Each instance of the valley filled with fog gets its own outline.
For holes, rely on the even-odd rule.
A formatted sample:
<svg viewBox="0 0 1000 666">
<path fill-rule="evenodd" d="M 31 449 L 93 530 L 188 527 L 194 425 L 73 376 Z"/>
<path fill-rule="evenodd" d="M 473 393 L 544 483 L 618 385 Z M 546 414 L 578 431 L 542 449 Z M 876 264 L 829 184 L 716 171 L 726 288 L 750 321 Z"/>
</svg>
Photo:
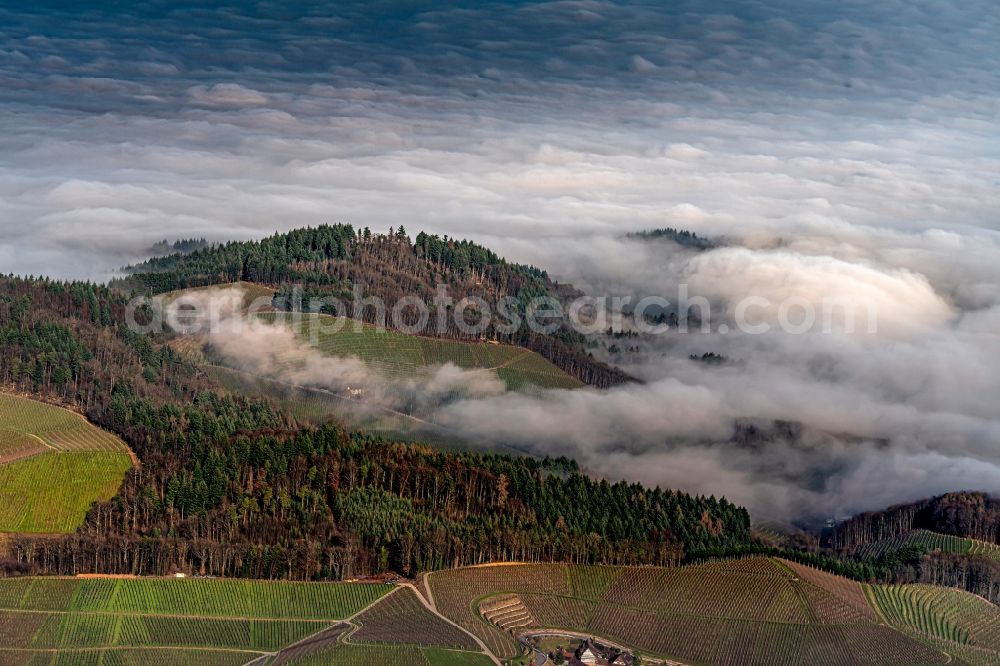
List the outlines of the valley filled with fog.
<svg viewBox="0 0 1000 666">
<path fill-rule="evenodd" d="M 471 9 L 365 11 L 366 2 L 297 9 L 260 5 L 250 14 L 153 2 L 141 9 L 66 9 L 60 18 L 5 5 L 0 16 L 0 272 L 104 281 L 163 239 L 247 240 L 308 225 L 340 221 L 382 232 L 391 226 L 473 240 L 596 296 L 675 298 L 680 284 L 712 304 L 709 330 L 626 338 L 617 354 L 603 338 L 594 353 L 643 381 L 614 388 L 505 392 L 481 376 L 446 370 L 409 390 L 427 398 L 433 421 L 478 443 L 485 437 L 541 455 L 571 455 L 595 475 L 726 497 L 765 519 L 813 521 L 961 488 L 1000 491 L 1000 52 L 1000 9 L 991 2 L 885 3 L 831 7 L 817 2 L 741 3 L 738 11 L 712 3 L 634 4 L 581 0 L 530 4 L 482 3 Z M 814 308 L 833 301 L 877 313 L 877 326 L 849 331 L 838 318 L 828 330 L 781 331 L 778 310 L 789 301 Z M 298 344 L 278 330 L 255 338 L 221 338 L 216 344 L 270 375 L 268 351 Z M 371 381 L 357 363 L 326 358 L 309 363 L 313 384 Z M 709 250 L 626 237 L 630 232 L 669 226 L 718 241 Z M 772 330 L 756 335 L 733 325 L 740 301 L 750 296 L 762 299 L 753 311 Z M 728 359 L 718 366 L 690 360 L 708 352 Z"/>
</svg>

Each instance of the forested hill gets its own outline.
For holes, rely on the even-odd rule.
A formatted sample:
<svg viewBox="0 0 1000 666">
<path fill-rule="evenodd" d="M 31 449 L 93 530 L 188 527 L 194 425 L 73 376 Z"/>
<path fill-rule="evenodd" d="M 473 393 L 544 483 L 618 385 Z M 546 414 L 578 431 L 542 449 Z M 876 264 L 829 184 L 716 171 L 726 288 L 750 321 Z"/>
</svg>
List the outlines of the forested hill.
<svg viewBox="0 0 1000 666">
<path fill-rule="evenodd" d="M 338 298 L 342 307 L 326 307 L 326 311 L 381 325 L 379 311 L 372 306 L 354 308 L 354 293 L 357 288 L 367 297 L 379 297 L 390 307 L 404 297 L 417 297 L 429 306 L 432 322 L 438 322 L 434 302 L 438 286 L 443 284 L 456 304 L 466 297 L 483 299 L 494 313 L 500 300 L 510 296 L 517 301 L 513 310 L 522 317 L 531 298 L 550 295 L 564 302 L 580 294 L 571 287 L 554 283 L 542 269 L 509 263 L 490 250 L 471 242 L 421 233 L 412 241 L 402 227 L 387 234 L 374 234 L 368 229 L 357 230 L 350 225 L 326 225 L 274 235 L 259 241 L 232 242 L 156 259 L 125 269 L 130 275 L 113 286 L 154 294 L 185 288 L 244 281 L 270 285 L 280 290 L 275 304 L 288 308 L 294 307 L 293 286 L 301 286 L 304 302 L 314 297 Z M 605 389 L 631 380 L 621 371 L 596 360 L 585 350 L 583 337 L 565 324 L 549 335 L 532 332 L 525 324 L 513 333 L 502 329 L 507 320 L 482 322 L 479 311 L 470 308 L 460 314 L 477 332 L 461 331 L 452 312 L 446 329 L 426 332 L 454 339 L 490 338 L 531 349 L 583 382 Z"/>
<path fill-rule="evenodd" d="M 899 505 L 880 511 L 860 514 L 838 525 L 829 537 L 831 548 L 848 549 L 881 540 L 899 537 L 919 528 L 943 534 L 979 540 L 994 544 L 1000 542 L 1000 499 L 982 492 L 956 492 Z"/>
<path fill-rule="evenodd" d="M 645 241 L 651 241 L 668 240 L 684 247 L 700 250 L 708 250 L 718 246 L 718 241 L 707 238 L 690 231 L 667 227 L 640 231 L 627 234 L 627 238 Z"/>
<path fill-rule="evenodd" d="M 831 554 L 864 562 L 883 572 L 881 578 L 901 583 L 917 582 L 958 587 L 986 598 L 995 603 L 1000 602 L 1000 499 L 981 492 L 954 492 L 888 508 L 882 511 L 860 514 L 834 527 L 825 537 L 824 542 Z"/>
<path fill-rule="evenodd" d="M 335 579 L 391 570 L 409 574 L 433 568 L 508 559 L 605 563 L 673 563 L 691 552 L 742 547 L 751 543 L 748 512 L 726 501 L 624 483 L 611 484 L 584 476 L 571 461 L 436 451 L 425 446 L 401 444 L 347 431 L 336 425 L 303 429 L 271 403 L 225 393 L 155 340 L 133 333 L 123 324 L 125 299 L 105 287 L 0 277 L 0 388 L 77 408 L 95 422 L 121 436 L 139 456 L 141 467 L 129 473 L 116 498 L 92 508 L 82 529 L 67 538 L 12 536 L 0 565 L 6 572 L 166 574 L 174 570 L 236 576 Z"/>
</svg>

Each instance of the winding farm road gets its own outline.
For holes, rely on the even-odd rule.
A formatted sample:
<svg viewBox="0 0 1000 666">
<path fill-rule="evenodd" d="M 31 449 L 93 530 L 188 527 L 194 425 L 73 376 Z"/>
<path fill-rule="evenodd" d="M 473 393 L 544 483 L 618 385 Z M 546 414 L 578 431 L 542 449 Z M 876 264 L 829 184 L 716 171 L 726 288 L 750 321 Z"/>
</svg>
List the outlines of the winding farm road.
<svg viewBox="0 0 1000 666">
<path fill-rule="evenodd" d="M 346 619 L 333 621 L 323 625 L 321 629 L 275 651 L 269 652 L 261 652 L 242 666 L 262 666 L 274 658 L 276 664 L 282 663 L 282 656 L 297 652 L 296 648 L 301 648 L 312 641 L 320 643 L 315 649 L 322 649 L 327 646 L 326 640 L 321 640 L 332 636 L 323 636 L 330 634 L 339 641 L 341 637 L 353 631 L 358 626 L 353 624 L 352 620 L 392 594 L 395 590 L 379 597 Z M 296 658 L 312 651 L 308 650 L 302 654 L 295 654 Z"/>
<path fill-rule="evenodd" d="M 478 637 L 440 613 L 435 607 L 428 582 L 425 576 L 425 584 L 430 602 L 416 586 L 408 582 L 400 582 L 396 584 L 396 588 L 387 594 L 380 597 L 356 613 L 345 619 L 323 627 L 320 631 L 309 635 L 275 652 L 259 653 L 250 661 L 243 666 L 257 666 L 274 657 L 280 657 L 281 653 L 286 653 L 296 647 L 314 640 L 323 634 L 338 627 L 344 627 L 340 637 L 347 637 L 359 627 L 352 622 L 355 618 L 393 594 L 403 587 L 410 588 L 426 609 L 437 617 L 468 635 L 480 648 L 485 655 L 497 666 L 502 666 L 502 663 Z"/>
</svg>

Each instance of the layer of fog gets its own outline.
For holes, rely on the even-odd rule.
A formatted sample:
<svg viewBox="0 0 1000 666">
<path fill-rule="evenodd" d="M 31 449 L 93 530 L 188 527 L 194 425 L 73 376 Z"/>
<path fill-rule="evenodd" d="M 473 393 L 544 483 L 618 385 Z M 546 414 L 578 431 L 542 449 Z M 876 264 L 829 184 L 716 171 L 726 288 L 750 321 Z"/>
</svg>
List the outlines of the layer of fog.
<svg viewBox="0 0 1000 666">
<path fill-rule="evenodd" d="M 389 376 L 354 356 L 340 357 L 325 354 L 298 332 L 310 330 L 310 322 L 280 312 L 272 319 L 249 312 L 253 309 L 242 287 L 218 287 L 187 292 L 176 298 L 159 300 L 164 330 L 197 337 L 210 361 L 262 379 L 292 387 L 328 391 L 352 403 L 349 415 L 351 422 L 362 422 L 366 416 L 392 413 L 421 422 L 445 405 L 464 399 L 482 399 L 503 394 L 507 387 L 494 372 L 483 369 L 462 369 L 451 363 L 415 369 L 404 377 Z"/>
<path fill-rule="evenodd" d="M 505 384 L 492 371 L 463 369 L 451 363 L 423 368 L 403 378 L 385 376 L 355 356 L 339 357 L 326 355 L 311 347 L 286 326 L 245 322 L 237 329 L 215 329 L 208 341 L 210 353 L 225 365 L 259 377 L 298 387 L 323 389 L 353 400 L 357 406 L 352 417 L 389 411 L 421 420 L 450 402 L 465 399 L 481 399 L 502 394 L 506 389 Z"/>
<path fill-rule="evenodd" d="M 727 496 L 750 506 L 758 517 L 812 519 L 843 515 L 944 491 L 971 488 L 1000 492 L 1000 295 L 998 246 L 989 235 L 954 239 L 950 258 L 934 237 L 915 237 L 891 249 L 885 239 L 899 234 L 875 231 L 854 233 L 851 246 L 835 237 L 757 249 L 742 240 L 702 253 L 666 241 L 606 240 L 598 244 L 569 243 L 555 260 L 594 294 L 667 297 L 676 303 L 679 284 L 687 284 L 692 295 L 704 296 L 713 307 L 708 328 L 604 340 L 623 351 L 597 353 L 647 382 L 608 391 L 549 392 L 542 401 L 515 395 L 448 406 L 438 418 L 449 426 L 497 433 L 497 437 L 542 451 L 576 456 L 596 473 Z M 822 316 L 824 303 L 833 301 L 859 312 L 856 329 L 849 333 L 841 307 L 833 310 L 828 331 L 819 322 L 803 334 L 782 332 L 777 315 L 781 304 L 789 301 L 810 305 Z M 736 424 L 749 420 L 763 428 L 775 421 L 799 422 L 805 429 L 794 438 L 774 436 L 744 445 L 734 444 Z M 750 310 L 754 324 L 767 323 L 772 330 L 760 336 L 741 331 L 732 317 L 736 305 L 749 295 L 769 301 Z M 720 366 L 689 359 L 710 352 L 727 358 Z M 868 313 L 876 315 L 872 331 L 866 327 Z"/>
<path fill-rule="evenodd" d="M 287 328 L 253 324 L 238 316 L 227 321 L 225 312 L 238 312 L 243 297 L 236 289 L 195 292 L 182 301 L 203 311 L 224 313 L 211 328 L 211 349 L 233 367 L 286 383 L 356 395 L 357 411 L 400 410 L 480 441 L 489 440 L 543 454 L 573 456 L 593 473 L 703 493 L 723 494 L 750 506 L 758 517 L 789 519 L 838 515 L 957 488 L 1000 489 L 996 447 L 1000 433 L 995 401 L 1000 392 L 999 306 L 964 310 L 946 295 L 946 287 L 905 269 L 783 251 L 725 247 L 697 254 L 668 242 L 621 241 L 626 270 L 602 278 L 669 295 L 670 281 L 686 280 L 724 310 L 712 318 L 712 330 L 626 338 L 620 344 L 636 350 L 607 356 L 646 382 L 610 390 L 545 391 L 542 395 L 509 393 L 492 373 L 445 366 L 407 380 L 389 380 L 359 360 L 331 358 L 308 346 Z M 820 305 L 824 299 L 852 296 L 851 305 L 875 304 L 877 331 L 746 334 L 736 329 L 719 334 L 716 323 L 729 320 L 730 304 L 749 294 L 764 295 L 776 304 L 792 296 Z M 776 435 L 748 446 L 733 443 L 734 425 L 749 418 L 765 429 L 772 420 L 802 423 L 807 428 L 791 441 Z M 728 358 L 720 367 L 693 362 L 687 357 L 712 351 Z M 760 307 L 755 316 L 773 323 L 773 312 Z M 658 274 L 660 283 L 643 279 Z"/>
<path fill-rule="evenodd" d="M 595 294 L 674 297 L 680 282 L 719 306 L 712 323 L 730 322 L 741 297 L 844 299 L 878 310 L 878 332 L 745 335 L 736 330 L 624 340 L 639 351 L 605 355 L 647 382 L 602 393 L 589 390 L 462 400 L 463 393 L 421 385 L 410 392 L 449 396 L 428 406 L 438 420 L 472 435 L 496 435 L 538 452 L 575 455 L 595 474 L 732 497 L 764 516 L 830 515 L 968 486 L 1000 490 L 998 415 L 1000 327 L 1000 126 L 1000 5 L 987 1 L 922 3 L 616 3 L 586 0 L 415 12 L 388 3 L 375 21 L 364 3 L 258 5 L 249 11 L 147 3 L 140 9 L 67 9 L 59 16 L 22 7 L 0 9 L 0 270 L 99 279 L 165 237 L 251 238 L 307 224 L 341 220 L 382 231 L 390 225 L 474 238 L 517 260 L 535 263 Z M 623 232 L 664 225 L 728 238 L 728 246 L 706 253 L 622 240 Z M 796 441 L 740 448 L 728 443 L 737 419 L 797 421 L 807 428 Z M 365 379 L 367 367 L 309 356 L 299 364 L 323 369 L 299 380 L 343 388 Z M 709 352 L 731 359 L 722 367 L 692 363 L 687 355 Z M 293 348 L 277 331 L 264 332 L 252 344 Z M 774 324 L 775 308 L 757 308 L 758 316 Z"/>
<path fill-rule="evenodd" d="M 366 3 L 272 3 L 239 10 L 170 3 L 110 7 L 0 7 L 0 245 L 0 267 L 9 272 L 100 278 L 165 237 L 248 238 L 307 224 L 341 220 L 382 230 L 392 225 L 476 238 L 517 259 L 554 260 L 564 244 L 583 237 L 610 238 L 625 230 L 669 225 L 740 236 L 761 245 L 837 238 L 852 246 L 874 231 L 892 248 L 896 236 L 910 247 L 913 235 L 939 247 L 954 244 L 946 259 L 996 226 L 1000 145 L 998 117 L 1000 7 L 990 1 L 835 5 L 817 2 L 591 2 L 477 3 L 476 8 L 417 11 L 391 1 L 373 12 Z M 897 261 L 924 262 L 920 253 Z"/>
</svg>

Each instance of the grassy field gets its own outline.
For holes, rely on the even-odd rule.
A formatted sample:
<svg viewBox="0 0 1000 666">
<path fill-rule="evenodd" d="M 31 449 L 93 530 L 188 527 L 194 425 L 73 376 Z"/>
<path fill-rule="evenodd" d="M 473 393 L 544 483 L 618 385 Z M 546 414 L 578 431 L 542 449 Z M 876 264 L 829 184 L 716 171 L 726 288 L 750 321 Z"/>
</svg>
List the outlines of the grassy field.
<svg viewBox="0 0 1000 666">
<path fill-rule="evenodd" d="M 412 335 L 389 330 L 380 330 L 375 327 L 348 319 L 322 315 L 307 315 L 297 323 L 291 317 L 276 313 L 261 313 L 258 318 L 269 323 L 285 321 L 303 341 L 317 342 L 317 347 L 323 354 L 339 357 L 356 357 L 388 378 L 405 378 L 427 367 L 452 363 L 464 369 L 489 369 L 495 371 L 511 391 L 533 386 L 544 388 L 577 388 L 583 384 L 537 354 L 520 347 L 482 342 L 464 342 Z"/>
<path fill-rule="evenodd" d="M 519 565 L 470 568 L 432 573 L 429 580 L 439 611 L 477 635 L 498 654 L 510 658 L 519 651 L 510 634 L 498 627 L 512 621 L 523 632 L 533 627 L 573 630 L 602 637 L 650 655 L 675 659 L 691 664 L 895 664 L 936 664 L 955 663 L 938 645 L 880 622 L 860 584 L 781 560 L 757 558 L 665 569 L 650 567 L 579 567 L 563 565 Z"/>
<path fill-rule="evenodd" d="M 0 465 L 0 531 L 31 533 L 73 532 L 83 521 L 91 505 L 96 501 L 106 501 L 115 494 L 125 474 L 133 463 L 126 454 L 76 451 L 72 452 L 49 452 Z"/>
<path fill-rule="evenodd" d="M 116 437 L 90 424 L 78 415 L 63 409 L 16 396 L 0 394 L 0 532 L 53 533 L 72 532 L 81 524 L 93 502 L 109 500 L 117 491 L 125 474 L 133 463 L 127 447 Z"/>
<path fill-rule="evenodd" d="M 357 613 L 389 591 L 385 585 L 361 584 L 309 583 L 207 579 L 18 578 L 0 580 L 0 663 L 136 663 L 144 657 L 167 663 L 243 663 L 306 639 Z"/>
<path fill-rule="evenodd" d="M 585 385 L 537 354 L 521 347 L 484 342 L 465 342 L 405 334 L 390 330 L 380 330 L 373 326 L 345 318 L 325 315 L 304 315 L 297 320 L 288 313 L 265 311 L 255 313 L 260 320 L 268 323 L 283 322 L 292 327 L 298 336 L 307 342 L 315 341 L 321 353 L 336 357 L 356 357 L 381 374 L 391 379 L 408 378 L 426 368 L 452 363 L 463 369 L 492 369 L 511 391 L 530 387 L 551 388 L 577 388 Z M 204 298 L 215 298 L 228 314 L 241 303 L 245 307 L 255 299 L 267 299 L 275 292 L 271 288 L 245 283 L 237 283 L 230 286 L 217 286 L 184 290 L 160 296 L 162 303 L 170 304 L 189 296 L 193 302 L 204 302 Z M 204 364 L 208 362 L 203 350 L 204 337 L 196 335 L 177 338 L 170 345 L 194 362 Z"/>
</svg>

